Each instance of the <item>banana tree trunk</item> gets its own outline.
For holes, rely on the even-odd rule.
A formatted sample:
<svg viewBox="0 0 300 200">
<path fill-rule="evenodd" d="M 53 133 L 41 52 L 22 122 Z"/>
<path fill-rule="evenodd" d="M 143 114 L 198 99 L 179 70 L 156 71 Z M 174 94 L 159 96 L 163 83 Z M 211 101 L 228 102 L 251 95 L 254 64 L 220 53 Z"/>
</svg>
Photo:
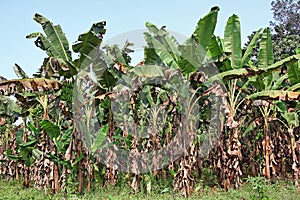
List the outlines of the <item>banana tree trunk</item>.
<svg viewBox="0 0 300 200">
<path fill-rule="evenodd" d="M 91 188 L 92 180 L 94 180 L 94 168 L 92 163 L 90 159 L 89 158 L 91 157 L 87 157 L 87 165 L 88 169 L 87 178 L 87 191 L 90 192 Z"/>
<path fill-rule="evenodd" d="M 29 175 L 29 167 L 25 165 L 27 164 L 23 164 L 24 172 L 24 181 L 23 186 L 25 187 L 29 187 L 30 180 Z M 24 128 L 23 131 L 23 141 L 24 143 L 27 142 L 27 136 L 26 127 L 27 129 L 26 117 L 23 117 Z"/>
<path fill-rule="evenodd" d="M 77 167 L 78 175 L 77 173 L 78 188 L 78 192 L 80 195 L 83 191 L 84 181 L 83 162 L 81 159 L 78 163 Z M 77 155 L 79 156 L 83 153 L 82 148 L 82 141 L 78 139 L 77 142 L 77 148 L 76 146 Z"/>
<path fill-rule="evenodd" d="M 241 144 L 239 140 L 239 132 L 237 127 L 230 132 L 232 133 L 229 139 L 229 146 L 228 150 L 229 160 L 228 164 L 229 164 L 228 168 L 229 174 L 227 175 L 231 183 L 234 183 L 234 186 L 237 188 L 241 185 L 242 181 L 241 182 L 241 177 L 242 173 L 241 168 L 242 155 L 241 150 Z"/>
<path fill-rule="evenodd" d="M 270 140 L 269 129 L 268 122 L 265 122 L 264 129 L 264 136 L 263 147 L 265 160 L 264 175 L 267 180 L 270 180 L 270 149 L 271 148 L 270 145 Z"/>
<path fill-rule="evenodd" d="M 117 182 L 118 172 L 115 166 L 115 162 L 116 154 L 113 150 L 109 149 L 108 148 L 107 157 L 107 166 L 106 177 L 106 181 L 104 184 L 105 187 L 109 186 L 107 185 L 109 184 L 116 185 Z M 108 136 L 111 141 L 113 141 L 112 137 L 114 136 L 115 128 L 113 114 L 111 110 L 109 114 L 108 131 Z"/>
<path fill-rule="evenodd" d="M 194 181 L 192 173 L 194 170 L 196 165 L 197 153 L 196 146 L 195 144 L 191 144 L 191 146 L 188 152 L 182 158 L 180 162 L 180 168 L 178 172 L 176 174 L 173 182 L 174 192 L 179 192 L 182 196 L 187 197 L 188 197 L 192 194 L 193 190 L 193 184 L 195 180 Z"/>
<path fill-rule="evenodd" d="M 296 150 L 296 144 L 295 139 L 294 130 L 293 128 L 289 128 L 288 131 L 290 137 L 292 158 L 293 164 L 292 163 L 293 177 L 295 186 L 298 187 L 299 185 L 298 181 L 299 169 L 298 163 L 299 163 L 296 153 L 295 148 Z"/>
<path fill-rule="evenodd" d="M 59 193 L 60 189 L 59 176 L 58 164 L 55 162 L 54 165 L 54 179 L 55 189 L 55 193 Z"/>
</svg>

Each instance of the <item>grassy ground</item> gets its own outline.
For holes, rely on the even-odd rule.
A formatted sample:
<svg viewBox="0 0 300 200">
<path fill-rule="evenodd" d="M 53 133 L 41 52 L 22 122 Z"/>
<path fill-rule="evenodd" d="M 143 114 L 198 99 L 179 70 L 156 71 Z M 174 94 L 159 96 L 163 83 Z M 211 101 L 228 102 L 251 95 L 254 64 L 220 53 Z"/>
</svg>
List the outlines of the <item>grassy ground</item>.
<svg viewBox="0 0 300 200">
<path fill-rule="evenodd" d="M 207 200 L 212 199 L 228 200 L 241 199 L 239 200 L 257 199 L 296 200 L 300 199 L 300 189 L 295 188 L 292 183 L 287 181 L 276 184 L 268 184 L 260 179 L 249 179 L 251 180 L 238 190 L 231 189 L 226 192 L 221 189 L 212 188 L 205 186 L 202 184 L 196 185 L 196 189 L 190 199 L 203 199 Z M 107 189 L 98 189 L 84 195 L 68 195 L 67 199 L 73 200 L 82 199 L 106 199 L 110 200 L 129 199 L 141 199 L 145 200 L 149 199 L 185 199 L 177 195 L 173 195 L 169 188 L 157 187 L 151 193 L 146 195 L 142 193 L 132 194 L 130 188 L 118 186 Z M 17 182 L 8 182 L 4 180 L 0 180 L 0 199 L 7 200 L 20 200 L 41 199 L 45 200 L 48 199 L 63 199 L 63 194 L 52 195 L 44 194 L 44 191 L 40 191 L 33 188 L 22 188 L 21 184 Z"/>
</svg>

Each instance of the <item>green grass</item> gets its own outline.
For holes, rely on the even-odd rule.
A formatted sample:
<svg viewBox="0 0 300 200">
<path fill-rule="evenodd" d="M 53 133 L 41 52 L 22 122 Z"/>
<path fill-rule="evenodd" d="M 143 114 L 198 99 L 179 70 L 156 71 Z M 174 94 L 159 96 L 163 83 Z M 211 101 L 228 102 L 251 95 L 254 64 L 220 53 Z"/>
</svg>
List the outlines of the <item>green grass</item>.
<svg viewBox="0 0 300 200">
<path fill-rule="evenodd" d="M 300 190 L 294 187 L 292 183 L 288 181 L 283 181 L 278 184 L 267 184 L 266 182 L 262 182 L 262 179 L 252 178 L 249 182 L 239 189 L 231 189 L 226 192 L 221 189 L 206 187 L 201 184 L 196 185 L 194 193 L 189 199 L 200 199 L 211 200 L 215 199 L 224 200 L 228 200 L 241 199 L 239 200 L 258 199 L 295 200 L 300 199 Z M 130 188 L 126 186 L 119 186 L 106 189 L 99 187 L 90 192 L 83 195 L 68 195 L 67 199 L 73 200 L 80 199 L 107 199 L 111 200 L 128 199 L 140 199 L 144 200 L 151 199 L 185 199 L 177 195 L 173 195 L 171 190 L 161 185 L 153 187 L 154 190 L 149 194 L 146 195 L 142 193 L 133 194 Z M 63 194 L 50 195 L 46 194 L 42 191 L 32 188 L 22 188 L 22 185 L 18 182 L 8 182 L 4 180 L 0 180 L 0 199 L 7 200 L 17 200 L 44 199 L 42 200 L 51 199 L 63 199 Z M 167 193 L 160 193 L 164 190 Z"/>
</svg>

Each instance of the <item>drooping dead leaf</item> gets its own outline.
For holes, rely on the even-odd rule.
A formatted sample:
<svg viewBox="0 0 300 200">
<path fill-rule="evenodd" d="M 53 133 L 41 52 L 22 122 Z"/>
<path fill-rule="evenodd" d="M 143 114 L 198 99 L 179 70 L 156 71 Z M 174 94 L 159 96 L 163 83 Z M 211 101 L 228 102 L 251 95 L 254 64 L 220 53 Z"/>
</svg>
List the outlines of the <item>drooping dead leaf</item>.
<svg viewBox="0 0 300 200">
<path fill-rule="evenodd" d="M 8 80 L 0 82 L 0 93 L 3 95 L 8 95 L 16 93 L 22 93 L 27 92 L 31 93 L 38 92 L 36 93 L 42 92 L 53 91 L 57 91 L 60 89 L 60 85 L 58 81 L 50 79 L 38 78 L 30 78 L 28 79 L 22 79 Z"/>
</svg>

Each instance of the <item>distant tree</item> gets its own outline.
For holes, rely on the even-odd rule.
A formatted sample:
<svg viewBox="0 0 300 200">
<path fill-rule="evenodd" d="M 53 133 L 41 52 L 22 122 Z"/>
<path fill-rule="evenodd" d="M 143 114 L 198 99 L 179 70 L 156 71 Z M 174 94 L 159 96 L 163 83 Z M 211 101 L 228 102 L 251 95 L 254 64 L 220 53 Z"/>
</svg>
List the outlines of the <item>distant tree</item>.
<svg viewBox="0 0 300 200">
<path fill-rule="evenodd" d="M 272 29 L 272 37 L 274 50 L 275 60 L 279 60 L 287 57 L 291 55 L 295 54 L 295 50 L 300 47 L 300 0 L 275 0 L 271 2 L 273 14 L 273 21 L 269 22 Z"/>
<path fill-rule="evenodd" d="M 272 30 L 272 37 L 275 61 L 285 58 L 291 55 L 295 54 L 295 50 L 300 47 L 300 0 L 275 0 L 271 2 L 273 14 L 273 21 L 270 21 L 270 25 Z M 259 44 L 260 40 L 258 40 L 256 46 L 251 55 L 251 60 L 256 63 L 259 50 Z M 257 32 L 255 31 L 248 36 L 248 40 L 244 46 L 244 50 L 248 46 L 254 35 Z"/>
</svg>

